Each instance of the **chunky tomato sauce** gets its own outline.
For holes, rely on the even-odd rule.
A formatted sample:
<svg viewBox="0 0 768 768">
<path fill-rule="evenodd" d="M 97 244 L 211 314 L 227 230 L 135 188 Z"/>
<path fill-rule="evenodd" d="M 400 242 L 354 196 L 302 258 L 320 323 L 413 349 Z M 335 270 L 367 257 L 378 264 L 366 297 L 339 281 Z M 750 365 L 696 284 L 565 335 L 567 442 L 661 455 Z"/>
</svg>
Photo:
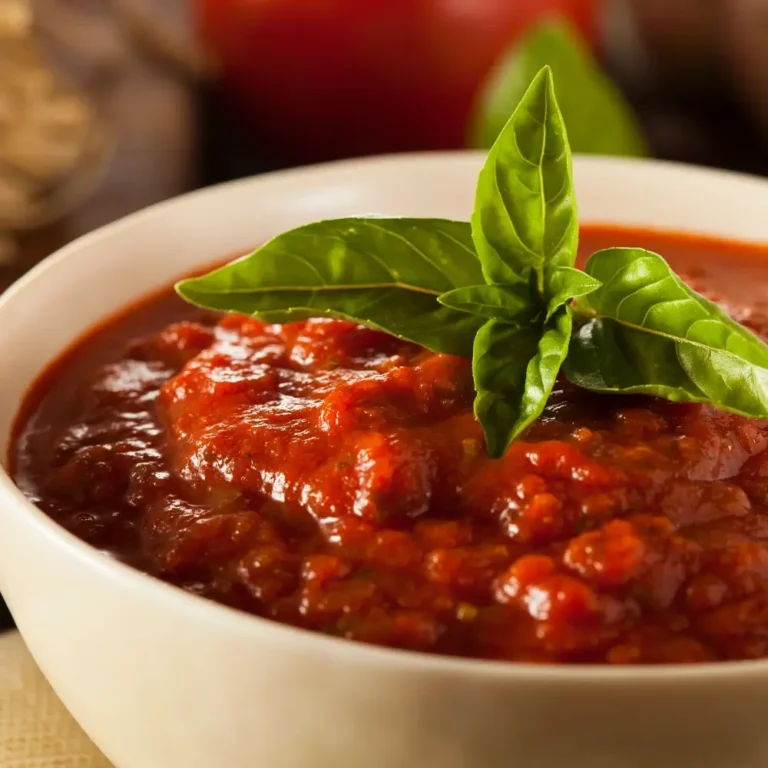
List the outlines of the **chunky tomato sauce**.
<svg viewBox="0 0 768 768">
<path fill-rule="evenodd" d="M 15 480 L 27 495 L 62 526 L 106 553 L 189 591 L 273 620 L 364 642 L 442 654 L 533 662 L 625 664 L 768 658 L 768 425 L 711 409 L 646 398 L 596 396 L 560 382 L 542 419 L 497 462 L 485 457 L 481 431 L 472 416 L 472 379 L 468 360 L 434 354 L 348 322 L 320 320 L 280 327 L 237 316 L 205 316 L 168 293 L 132 309 L 96 330 L 56 363 L 33 390 L 20 416 L 10 461 Z M 588 229 L 581 236 L 585 253 L 617 242 L 659 250 L 695 287 L 721 302 L 737 319 L 768 339 L 768 255 L 745 246 L 647 233 Z"/>
</svg>

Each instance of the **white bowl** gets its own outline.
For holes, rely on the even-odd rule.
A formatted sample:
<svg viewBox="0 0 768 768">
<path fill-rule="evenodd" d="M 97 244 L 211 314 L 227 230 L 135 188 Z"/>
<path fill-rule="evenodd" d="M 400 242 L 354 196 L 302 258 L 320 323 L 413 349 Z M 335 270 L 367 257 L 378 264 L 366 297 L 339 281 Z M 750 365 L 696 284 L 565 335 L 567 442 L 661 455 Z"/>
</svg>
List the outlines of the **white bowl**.
<svg viewBox="0 0 768 768">
<path fill-rule="evenodd" d="M 67 707 L 117 768 L 461 768 L 681 768 L 756 768 L 768 765 L 768 661 L 662 668 L 547 667 L 459 660 L 378 649 L 308 633 L 245 615 L 167 586 L 106 557 L 71 536 L 27 502 L 4 473 L 0 477 L 0 587 L 36 660 Z M 316 219 L 361 213 L 468 218 L 481 156 L 463 153 L 371 159 L 274 174 L 199 192 L 140 213 L 69 245 L 26 276 L 0 299 L 0 445 L 4 454 L 13 417 L 31 381 L 57 353 L 107 313 L 197 267 L 254 246 L 282 230 Z M 580 158 L 575 165 L 582 220 L 684 230 L 768 242 L 768 182 L 664 163 Z"/>
</svg>

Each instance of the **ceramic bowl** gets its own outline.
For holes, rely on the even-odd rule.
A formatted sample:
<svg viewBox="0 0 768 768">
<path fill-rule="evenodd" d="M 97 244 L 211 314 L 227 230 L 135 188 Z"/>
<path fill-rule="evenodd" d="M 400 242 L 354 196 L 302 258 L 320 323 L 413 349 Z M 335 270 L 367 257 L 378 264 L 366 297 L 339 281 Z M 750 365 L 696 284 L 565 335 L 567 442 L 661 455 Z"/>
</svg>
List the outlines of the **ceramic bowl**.
<svg viewBox="0 0 768 768">
<path fill-rule="evenodd" d="M 756 768 L 768 765 L 768 661 L 659 668 L 552 667 L 460 660 L 379 649 L 301 631 L 242 614 L 171 587 L 116 562 L 72 537 L 25 500 L 5 473 L 0 478 L 0 588 L 34 657 L 66 706 L 117 768 L 480 768 L 681 768 Z M 459 153 L 394 157 L 342 163 L 268 175 L 192 194 L 143 212 L 72 243 L 31 272 L 0 299 L 0 446 L 5 454 L 11 424 L 24 392 L 48 362 L 104 315 L 202 265 L 255 246 L 276 233 L 315 219 L 365 213 L 468 218 L 481 156 Z M 584 221 L 690 231 L 768 242 L 768 182 L 666 163 L 579 158 L 575 166 L 580 212 Z"/>
</svg>

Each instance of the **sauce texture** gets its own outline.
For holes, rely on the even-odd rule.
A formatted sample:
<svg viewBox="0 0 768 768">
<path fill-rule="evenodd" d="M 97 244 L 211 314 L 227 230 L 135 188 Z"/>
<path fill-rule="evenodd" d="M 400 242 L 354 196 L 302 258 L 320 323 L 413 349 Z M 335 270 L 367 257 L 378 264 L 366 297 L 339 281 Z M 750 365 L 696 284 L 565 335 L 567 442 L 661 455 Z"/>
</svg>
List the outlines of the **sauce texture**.
<svg viewBox="0 0 768 768">
<path fill-rule="evenodd" d="M 675 404 L 650 398 L 593 395 L 560 381 L 542 418 L 497 462 L 485 457 L 481 430 L 472 415 L 473 388 L 469 360 L 435 354 L 351 323 L 326 319 L 273 327 L 243 316 L 206 316 L 167 292 L 110 320 L 68 351 L 35 385 L 19 417 L 10 457 L 14 479 L 31 500 L 68 530 L 111 556 L 194 593 L 279 622 L 378 645 L 469 657 L 547 663 L 640 664 L 768 658 L 768 423 L 741 418 L 707 406 Z M 587 228 L 582 233 L 583 254 L 620 242 L 657 250 L 698 290 L 720 303 L 736 319 L 768 340 L 768 253 L 744 245 L 644 232 Z"/>
</svg>

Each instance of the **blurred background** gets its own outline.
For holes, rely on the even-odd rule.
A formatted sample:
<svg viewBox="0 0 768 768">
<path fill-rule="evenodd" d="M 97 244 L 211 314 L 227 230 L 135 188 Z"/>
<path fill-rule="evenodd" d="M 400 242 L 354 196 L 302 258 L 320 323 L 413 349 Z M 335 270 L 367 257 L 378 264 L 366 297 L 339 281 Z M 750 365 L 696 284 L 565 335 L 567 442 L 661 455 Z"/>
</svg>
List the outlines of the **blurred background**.
<svg viewBox="0 0 768 768">
<path fill-rule="evenodd" d="M 533 75 L 546 63 L 553 67 L 558 95 L 575 152 L 658 157 L 768 175 L 768 0 L 0 0 L 0 292 L 45 256 L 77 236 L 138 209 L 196 187 L 289 166 L 379 153 L 489 147 Z M 0 599 L 0 629 L 11 625 Z"/>
</svg>

